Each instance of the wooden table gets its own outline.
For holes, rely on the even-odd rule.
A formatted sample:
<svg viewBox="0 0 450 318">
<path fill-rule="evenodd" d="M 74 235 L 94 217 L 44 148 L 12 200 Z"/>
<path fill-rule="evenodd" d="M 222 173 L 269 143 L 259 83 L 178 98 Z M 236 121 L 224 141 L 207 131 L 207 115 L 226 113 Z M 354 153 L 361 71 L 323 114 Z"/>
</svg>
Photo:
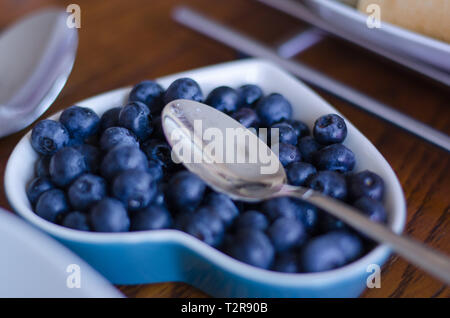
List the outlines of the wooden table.
<svg viewBox="0 0 450 318">
<path fill-rule="evenodd" d="M 67 84 L 53 105 L 42 117 L 47 116 L 80 100 L 104 91 L 172 73 L 235 59 L 237 54 L 233 50 L 182 27 L 171 20 L 170 13 L 175 5 L 186 2 L 228 25 L 235 27 L 266 43 L 273 44 L 282 37 L 291 34 L 299 28 L 300 22 L 251 0 L 154 0 L 150 1 L 128 0 L 76 0 L 81 8 L 81 28 L 79 32 L 80 39 L 77 60 Z M 403 187 L 407 201 L 408 215 L 406 233 L 427 244 L 450 254 L 450 158 L 449 154 L 401 130 L 328 95 L 319 91 L 321 95 L 352 121 L 378 148 L 395 170 Z M 298 58 L 306 63 L 438 129 L 450 134 L 450 95 L 448 91 L 432 82 L 369 53 L 339 40 L 328 38 L 304 53 Z M 450 297 L 450 289 L 438 281 L 394 255 L 387 263 L 382 272 L 382 289 L 367 290 L 362 297 Z M 163 283 L 146 285 L 119 287 L 129 297 L 200 297 L 208 295 L 183 283 Z M 0 30 L 24 14 L 48 5 L 68 5 L 74 1 L 38 0 L 0 0 Z M 8 158 L 14 146 L 23 135 L 24 131 L 0 140 L 0 168 L 2 175 Z M 3 180 L 0 184 L 0 205 L 10 209 L 4 194 Z"/>
</svg>

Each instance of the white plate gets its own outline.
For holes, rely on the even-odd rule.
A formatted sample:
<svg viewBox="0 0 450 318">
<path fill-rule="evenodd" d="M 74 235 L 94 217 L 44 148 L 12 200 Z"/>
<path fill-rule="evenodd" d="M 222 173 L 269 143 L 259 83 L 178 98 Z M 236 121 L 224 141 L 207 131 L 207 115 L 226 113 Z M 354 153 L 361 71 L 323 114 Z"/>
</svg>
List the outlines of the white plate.
<svg viewBox="0 0 450 318">
<path fill-rule="evenodd" d="M 17 297 L 123 297 L 118 291 L 87 264 L 69 250 L 52 239 L 12 214 L 0 208 L 0 298 Z"/>
</svg>

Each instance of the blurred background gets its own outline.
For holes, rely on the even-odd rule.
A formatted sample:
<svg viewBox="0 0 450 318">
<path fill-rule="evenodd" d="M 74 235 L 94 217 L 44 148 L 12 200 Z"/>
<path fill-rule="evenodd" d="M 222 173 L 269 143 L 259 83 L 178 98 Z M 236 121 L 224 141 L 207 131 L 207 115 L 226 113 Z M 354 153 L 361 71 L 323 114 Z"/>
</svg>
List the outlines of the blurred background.
<svg viewBox="0 0 450 318">
<path fill-rule="evenodd" d="M 116 88 L 135 84 L 145 79 L 153 79 L 165 75 L 212 64 L 248 57 L 244 54 L 182 26 L 173 20 L 172 12 L 177 5 L 187 5 L 228 26 L 232 27 L 270 47 L 277 48 L 303 31 L 310 30 L 310 25 L 255 0 L 126 0 L 76 0 L 81 9 L 81 24 L 76 62 L 67 83 L 55 102 L 43 116 L 47 116 L 90 96 Z M 408 216 L 407 233 L 443 251 L 450 250 L 450 200 L 448 194 L 450 187 L 450 164 L 448 152 L 418 138 L 317 88 L 318 93 L 347 117 L 369 138 L 385 157 L 398 175 L 404 189 L 408 204 Z M 448 87 L 348 42 L 314 29 L 303 51 L 291 58 L 309 66 L 445 133 L 450 135 L 450 112 Z M 446 286 L 394 255 L 386 265 L 383 271 L 384 288 L 368 290 L 363 296 L 368 297 L 450 297 L 450 291 Z M 0 31 L 21 17 L 37 9 L 49 6 L 66 7 L 75 1 L 39 0 L 0 0 Z M 165 297 L 208 296 L 182 283 L 165 283 L 152 285 L 120 287 L 127 296 L 138 297 L 158 296 Z M 0 141 L 0 170 L 3 174 L 7 159 L 15 145 L 25 132 L 21 131 Z M 0 205 L 9 208 L 1 182 Z"/>
</svg>

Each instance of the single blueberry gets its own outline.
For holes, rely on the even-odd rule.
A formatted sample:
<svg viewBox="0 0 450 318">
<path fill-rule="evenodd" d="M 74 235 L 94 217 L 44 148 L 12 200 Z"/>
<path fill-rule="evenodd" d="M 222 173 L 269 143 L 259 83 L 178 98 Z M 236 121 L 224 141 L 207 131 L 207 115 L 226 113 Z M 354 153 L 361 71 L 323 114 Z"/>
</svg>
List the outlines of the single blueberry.
<svg viewBox="0 0 450 318">
<path fill-rule="evenodd" d="M 314 137 L 320 144 L 327 145 L 335 143 L 340 143 L 344 141 L 347 135 L 347 129 L 346 124 L 343 118 L 335 114 L 328 114 L 330 115 L 325 115 L 317 119 L 314 125 L 313 132 Z"/>
<path fill-rule="evenodd" d="M 160 181 L 164 176 L 164 172 L 160 162 L 155 161 L 153 160 L 149 160 L 148 165 L 148 170 L 147 168 L 148 173 L 152 176 L 155 181 Z"/>
<path fill-rule="evenodd" d="M 209 207 L 202 207 L 195 211 L 192 215 L 184 224 L 182 230 L 209 245 L 215 247 L 219 246 L 222 242 L 223 238 L 225 232 L 224 225 L 221 218 Z"/>
<path fill-rule="evenodd" d="M 309 179 L 308 186 L 312 189 L 322 193 L 336 199 L 345 200 L 347 196 L 347 188 L 346 181 L 344 176 L 336 172 L 332 171 L 320 171 Z"/>
<path fill-rule="evenodd" d="M 52 157 L 50 161 L 49 170 L 51 176 L 51 180 L 56 186 L 63 187 L 67 186 L 79 176 L 84 173 L 87 169 L 85 160 L 82 154 L 73 147 L 66 147 L 61 149 L 56 153 Z"/>
<path fill-rule="evenodd" d="M 375 222 L 382 223 L 386 223 L 387 217 L 386 211 L 382 203 L 369 197 L 362 197 L 353 204 L 355 208 L 359 209 L 364 214 L 371 220 Z"/>
<path fill-rule="evenodd" d="M 104 157 L 101 164 L 101 173 L 106 179 L 111 180 L 119 173 L 126 170 L 133 169 L 137 169 L 142 171 L 146 171 L 148 167 L 148 162 L 146 157 L 144 153 L 138 148 L 134 146 L 126 145 L 119 145 L 109 151 Z"/>
<path fill-rule="evenodd" d="M 318 170 L 326 170 L 342 172 L 342 173 L 352 171 L 356 163 L 356 159 L 354 153 L 348 148 L 341 144 L 334 144 L 325 147 L 319 150 L 315 153 L 313 157 L 313 161 Z"/>
<path fill-rule="evenodd" d="M 279 159 L 282 165 L 285 167 L 290 164 L 294 162 L 297 162 L 301 160 L 301 155 L 297 147 L 293 145 L 284 143 L 279 143 L 278 146 Z"/>
<path fill-rule="evenodd" d="M 163 107 L 163 100 L 164 90 L 159 84 L 155 82 L 150 80 L 146 80 L 141 82 L 134 86 L 130 93 L 129 97 L 129 101 L 133 102 L 136 101 L 144 103 L 149 109 L 152 114 L 160 114 Z"/>
<path fill-rule="evenodd" d="M 100 167 L 101 158 L 101 154 L 100 149 L 92 145 L 86 144 L 82 144 L 72 147 L 81 153 L 85 161 L 86 166 L 86 170 L 89 172 L 93 172 L 94 173 L 98 171 Z"/>
<path fill-rule="evenodd" d="M 36 176 L 41 177 L 50 178 L 49 167 L 51 157 L 47 156 L 40 156 L 38 160 L 36 161 L 35 166 L 35 170 Z"/>
<path fill-rule="evenodd" d="M 308 126 L 303 122 L 299 120 L 291 119 L 290 120 L 286 120 L 285 122 L 291 125 L 293 128 L 297 136 L 297 138 L 302 138 L 310 135 L 310 131 Z"/>
<path fill-rule="evenodd" d="M 205 183 L 198 177 L 194 174 L 188 171 L 182 171 L 177 173 L 171 178 L 167 187 L 166 196 L 167 194 L 167 200 L 170 205 L 174 207 L 175 210 L 180 211 L 186 210 L 187 211 L 192 211 L 196 209 L 202 200 L 206 187 Z"/>
<path fill-rule="evenodd" d="M 297 186 L 302 186 L 306 185 L 309 178 L 317 172 L 316 168 L 312 165 L 308 163 L 302 162 L 293 162 L 286 167 L 286 172 L 289 184 Z"/>
<path fill-rule="evenodd" d="M 63 191 L 59 189 L 52 189 L 43 193 L 39 198 L 36 204 L 35 213 L 39 216 L 48 221 L 55 223 L 59 222 L 63 214 L 69 210 L 69 206 L 65 195 Z"/>
<path fill-rule="evenodd" d="M 115 199 L 111 198 L 105 198 L 98 202 L 91 208 L 89 216 L 90 218 L 90 222 L 93 231 L 100 232 L 128 232 L 130 225 L 130 221 L 128 216 L 127 211 L 121 202 Z"/>
<path fill-rule="evenodd" d="M 133 211 L 139 210 L 145 208 L 153 199 L 156 193 L 156 185 L 152 176 L 146 172 L 138 170 L 126 170 L 117 175 L 117 176 L 114 180 L 112 187 L 112 192 L 116 198 L 122 202 L 128 210 Z"/>
<path fill-rule="evenodd" d="M 291 273 L 296 273 L 300 272 L 299 262 L 299 258 L 297 254 L 295 253 L 289 252 L 285 252 L 277 255 L 274 262 L 272 269 L 273 270 L 278 272 Z"/>
<path fill-rule="evenodd" d="M 43 155 L 52 155 L 62 148 L 69 144 L 69 133 L 65 127 L 61 123 L 51 120 L 46 119 L 41 121 L 36 124 L 32 130 L 31 139 L 31 144 L 34 150 L 39 153 Z"/>
<path fill-rule="evenodd" d="M 140 102 L 130 102 L 123 107 L 119 114 L 119 125 L 128 129 L 136 135 L 139 139 L 143 141 L 149 137 L 153 130 L 152 124 L 152 117 L 149 108 L 144 104 Z"/>
<path fill-rule="evenodd" d="M 319 214 L 319 224 L 320 232 L 325 233 L 326 233 L 339 230 L 350 230 L 350 229 L 344 222 L 337 218 L 329 214 L 325 211 L 321 210 Z"/>
<path fill-rule="evenodd" d="M 279 218 L 269 227 L 267 231 L 268 235 L 271 240 L 276 252 L 283 252 L 300 246 L 306 241 L 307 235 L 303 224 L 298 221 L 294 219 L 288 218 Z"/>
<path fill-rule="evenodd" d="M 227 244 L 226 251 L 230 256 L 238 260 L 251 265 L 262 268 L 267 269 L 270 267 L 273 261 L 275 252 L 269 238 L 261 231 L 247 228 L 248 229 L 241 229 L 235 233 Z"/>
<path fill-rule="evenodd" d="M 259 119 L 257 114 L 252 108 L 246 107 L 242 107 L 232 114 L 232 117 L 237 121 L 243 125 L 244 127 L 249 128 L 251 127 L 256 128 L 259 126 Z"/>
<path fill-rule="evenodd" d="M 373 172 L 366 170 L 355 174 L 348 177 L 348 187 L 349 195 L 352 200 L 356 200 L 361 197 L 366 196 L 379 201 L 383 200 L 385 187 L 383 179 L 379 176 Z"/>
<path fill-rule="evenodd" d="M 351 262 L 360 256 L 363 251 L 363 245 L 360 239 L 356 235 L 342 231 L 338 231 L 336 232 L 332 232 L 314 238 L 308 242 L 307 242 L 300 255 L 300 261 L 302 269 L 306 272 L 320 272 L 334 269 L 345 265 Z"/>
<path fill-rule="evenodd" d="M 91 207 L 91 206 L 105 197 L 107 192 L 107 187 L 106 183 L 104 179 L 98 176 L 91 174 L 84 174 L 76 179 L 70 186 L 67 193 L 68 193 L 69 202 L 71 203 L 72 207 L 78 210 L 83 211 Z"/>
<path fill-rule="evenodd" d="M 279 142 L 293 145 L 297 145 L 297 135 L 293 127 L 289 124 L 285 122 L 281 122 L 283 123 L 278 123 L 272 126 L 271 129 L 271 135 L 274 129 L 278 129 L 278 134 Z M 272 142 L 274 141 L 271 138 Z"/>
<path fill-rule="evenodd" d="M 296 219 L 296 207 L 294 202 L 288 197 L 280 197 L 267 200 L 262 203 L 261 208 L 262 212 L 266 215 L 271 222 L 272 222 L 281 217 L 285 218 Z"/>
<path fill-rule="evenodd" d="M 161 182 L 157 184 L 157 188 L 156 193 L 152 202 L 153 205 L 158 205 L 166 207 L 167 205 L 165 197 L 165 193 L 167 188 L 167 183 Z"/>
<path fill-rule="evenodd" d="M 209 208 L 223 221 L 226 226 L 229 226 L 239 214 L 239 211 L 235 204 L 230 197 L 226 195 L 221 193 L 211 192 L 206 196 L 205 201 L 205 205 Z"/>
<path fill-rule="evenodd" d="M 177 165 L 172 159 L 172 154 L 171 149 L 169 145 L 165 140 L 163 141 L 156 139 L 150 139 L 143 143 L 142 148 L 147 157 L 149 161 L 153 161 L 159 163 L 163 170 L 171 172 L 174 171 Z"/>
<path fill-rule="evenodd" d="M 317 230 L 319 219 L 319 215 L 318 211 L 316 207 L 304 201 L 296 199 L 291 199 L 296 207 L 296 219 L 302 223 L 305 229 L 309 234 L 314 234 Z"/>
<path fill-rule="evenodd" d="M 100 131 L 102 132 L 111 127 L 115 127 L 119 125 L 119 114 L 122 108 L 123 107 L 115 107 L 108 110 L 101 116 L 100 121 Z"/>
<path fill-rule="evenodd" d="M 195 100 L 193 101 L 202 102 L 203 100 L 203 94 L 200 87 L 197 82 L 190 78 L 181 78 L 174 81 L 167 89 L 164 95 L 164 104 L 166 105 L 173 100 L 182 99 Z"/>
<path fill-rule="evenodd" d="M 263 125 L 267 127 L 271 127 L 274 124 L 282 121 L 291 119 L 292 115 L 292 107 L 289 101 L 287 100 L 281 95 L 277 93 L 273 93 L 261 99 L 256 106 L 256 110 L 259 117 Z"/>
<path fill-rule="evenodd" d="M 225 86 L 221 86 L 212 90 L 207 97 L 205 103 L 223 112 L 227 113 L 231 113 L 237 110 L 238 103 L 238 96 L 237 92 L 233 89 L 229 87 Z"/>
<path fill-rule="evenodd" d="M 242 86 L 237 89 L 238 99 L 238 103 L 239 107 L 254 107 L 258 101 L 262 98 L 263 94 L 263 93 L 262 89 L 258 86 L 253 84 L 247 84 Z"/>
<path fill-rule="evenodd" d="M 170 214 L 166 208 L 162 206 L 155 205 L 151 205 L 141 210 L 137 211 L 132 214 L 131 221 L 131 231 L 140 231 L 151 230 L 166 229 L 171 227 L 172 223 L 172 218 Z"/>
<path fill-rule="evenodd" d="M 100 124 L 100 119 L 98 115 L 91 109 L 86 107 L 75 106 L 71 106 L 63 111 L 60 116 L 59 120 L 67 129 L 71 137 L 76 140 L 83 140 L 90 136 L 94 135 L 98 131 Z"/>
<path fill-rule="evenodd" d="M 102 134 L 100 140 L 100 148 L 104 151 L 108 151 L 118 145 L 127 145 L 139 147 L 139 143 L 136 137 L 129 129 L 122 127 L 110 127 L 105 130 Z"/>
<path fill-rule="evenodd" d="M 248 210 L 243 213 L 237 217 L 235 222 L 233 226 L 235 230 L 238 230 L 246 228 L 250 228 L 258 230 L 264 231 L 268 228 L 269 224 L 269 222 L 266 216 L 262 213 L 258 211 L 254 210 Z"/>
<path fill-rule="evenodd" d="M 66 214 L 61 224 L 62 226 L 77 230 L 86 231 L 90 231 L 90 229 L 87 215 L 78 211 L 74 211 Z"/>
<path fill-rule="evenodd" d="M 314 155 L 317 151 L 321 149 L 323 146 L 318 143 L 314 138 L 310 136 L 305 136 L 307 137 L 300 138 L 298 142 L 298 148 L 301 154 L 303 161 L 311 163 L 313 161 Z"/>
<path fill-rule="evenodd" d="M 41 195 L 45 192 L 54 188 L 54 186 L 49 179 L 48 179 L 44 177 L 38 177 L 34 179 L 28 184 L 26 191 L 27 195 L 27 196 L 32 206 L 33 205 L 34 206 L 38 200 Z"/>
</svg>

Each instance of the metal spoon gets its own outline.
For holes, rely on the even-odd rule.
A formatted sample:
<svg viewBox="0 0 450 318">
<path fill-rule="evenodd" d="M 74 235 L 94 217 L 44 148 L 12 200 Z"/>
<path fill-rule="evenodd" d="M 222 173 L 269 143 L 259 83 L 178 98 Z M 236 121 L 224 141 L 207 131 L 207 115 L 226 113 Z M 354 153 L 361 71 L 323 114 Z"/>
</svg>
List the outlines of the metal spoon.
<svg viewBox="0 0 450 318">
<path fill-rule="evenodd" d="M 67 13 L 61 9 L 52 8 L 42 10 L 25 17 L 0 34 L 0 138 L 18 131 L 29 125 L 48 109 L 63 87 L 71 71 L 75 58 L 78 41 L 77 28 L 69 28 L 66 23 Z"/>
<path fill-rule="evenodd" d="M 196 174 L 215 190 L 225 193 L 234 199 L 253 202 L 278 197 L 288 196 L 304 200 L 324 210 L 343 221 L 350 226 L 378 242 L 387 244 L 397 253 L 430 273 L 445 282 L 450 284 L 450 258 L 437 252 L 417 241 L 394 233 L 385 226 L 371 221 L 354 208 L 344 203 L 307 188 L 291 186 L 286 184 L 286 175 L 283 167 L 275 154 L 262 140 L 239 123 L 227 115 L 205 104 L 187 100 L 176 100 L 166 105 L 162 113 L 162 124 L 165 135 L 172 148 L 175 159 L 181 161 L 188 169 Z M 222 151 L 212 151 L 208 146 L 213 139 L 210 135 L 212 131 L 218 132 L 227 137 L 227 131 L 235 133 L 237 137 L 230 143 L 222 142 Z M 244 163 L 227 163 L 227 152 L 241 155 Z M 252 146 L 257 148 L 260 154 L 265 156 L 258 156 L 256 162 L 252 156 Z M 215 129 L 209 131 L 209 141 L 204 139 L 209 128 Z"/>
</svg>

